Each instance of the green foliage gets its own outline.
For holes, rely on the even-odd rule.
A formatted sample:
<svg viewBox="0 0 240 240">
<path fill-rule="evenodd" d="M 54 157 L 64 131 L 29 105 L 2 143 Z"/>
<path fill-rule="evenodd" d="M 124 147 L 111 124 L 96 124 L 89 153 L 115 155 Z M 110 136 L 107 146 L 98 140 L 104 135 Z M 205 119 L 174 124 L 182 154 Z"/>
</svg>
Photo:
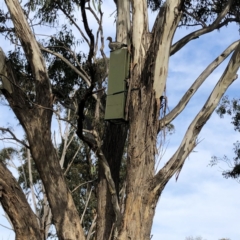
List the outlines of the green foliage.
<svg viewBox="0 0 240 240">
<path fill-rule="evenodd" d="M 217 17 L 219 13 L 223 10 L 226 5 L 228 1 L 226 0 L 214 1 L 214 2 L 210 0 L 185 0 L 181 8 L 182 13 L 183 12 L 181 21 L 180 26 L 193 26 L 200 25 L 200 22 L 206 24 L 206 26 L 213 22 Z M 234 19 L 239 25 L 239 21 L 240 22 L 238 17 L 240 13 L 240 0 L 235 0 L 232 5 L 230 11 L 225 17 L 222 21 L 223 22 L 225 21 L 230 22 Z M 164 5 L 165 1 L 159 0 L 148 0 L 147 3 L 148 3 L 148 7 L 153 11 L 161 10 L 159 9 Z"/>
<path fill-rule="evenodd" d="M 6 16 L 7 17 L 5 13 L 4 14 L 3 10 L 0 9 L 0 22 L 1 24 L 5 24 L 6 20 Z M 3 27 L 4 26 L 1 26 L 1 30 Z"/>
<path fill-rule="evenodd" d="M 16 80 L 18 85 L 26 95 L 26 101 L 29 100 L 33 102 L 35 99 L 34 81 L 33 76 L 29 62 L 26 59 L 20 47 L 19 47 L 14 50 L 16 51 L 9 51 L 8 54 L 8 58 L 14 70 L 15 76 L 16 76 Z"/>
<path fill-rule="evenodd" d="M 232 123 L 234 127 L 234 130 L 240 132 L 240 99 L 235 99 L 229 100 L 228 96 L 224 96 L 226 97 L 223 97 L 216 111 L 222 119 L 226 114 L 232 116 Z M 240 143 L 238 140 L 234 145 L 233 152 L 234 150 L 235 156 L 233 159 L 233 165 L 231 162 L 228 158 L 229 157 L 225 156 L 221 159 L 220 159 L 215 156 L 212 157 L 212 160 L 210 165 L 215 165 L 217 164 L 219 160 L 221 160 L 225 162 L 230 166 L 230 170 L 225 171 L 222 173 L 225 178 L 230 178 L 239 179 L 240 175 Z"/>
<path fill-rule="evenodd" d="M 69 96 L 74 90 L 77 87 L 83 91 L 86 87 L 85 82 L 80 79 L 76 72 L 72 70 L 69 66 L 60 59 L 47 53 L 44 53 L 47 62 L 48 68 L 49 77 L 51 80 L 54 92 L 57 96 L 57 97 L 61 99 L 68 98 Z M 79 69 L 78 64 L 82 64 L 85 60 L 85 55 L 82 53 L 77 53 L 74 55 L 70 48 L 75 44 L 75 39 L 72 31 L 68 29 L 66 25 L 63 25 L 61 30 L 56 34 L 52 35 L 48 41 L 43 43 L 47 48 L 60 54 L 66 59 L 75 67 Z"/>
<path fill-rule="evenodd" d="M 229 96 L 224 96 L 217 110 L 215 111 L 220 115 L 218 116 L 222 117 L 226 114 L 232 116 L 232 123 L 234 126 L 234 128 L 235 130 L 240 132 L 240 99 L 233 99 L 230 101 L 228 97 Z"/>
<path fill-rule="evenodd" d="M 8 148 L 4 148 L 0 150 L 0 162 L 4 163 L 5 165 L 7 161 L 12 159 L 14 156 L 15 154 L 16 156 L 17 152 L 14 148 L 10 147 L 6 147 Z"/>
<path fill-rule="evenodd" d="M 231 170 L 227 171 L 225 171 L 223 172 L 223 176 L 227 178 L 234 178 L 236 179 L 240 177 L 240 144 L 238 140 L 235 144 L 234 142 L 234 147 L 233 151 L 234 149 L 235 156 L 233 160 L 234 164 Z"/>
<path fill-rule="evenodd" d="M 160 9 L 162 1 L 163 0 L 147 0 L 148 7 L 153 11 L 155 11 L 159 9 Z"/>
</svg>

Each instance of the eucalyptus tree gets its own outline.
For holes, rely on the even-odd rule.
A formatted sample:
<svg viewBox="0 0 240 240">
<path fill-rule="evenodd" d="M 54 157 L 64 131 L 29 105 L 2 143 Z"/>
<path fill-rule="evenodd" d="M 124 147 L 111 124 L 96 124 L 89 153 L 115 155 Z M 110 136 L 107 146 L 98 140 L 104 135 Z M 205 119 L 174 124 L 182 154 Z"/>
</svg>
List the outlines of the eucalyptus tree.
<svg viewBox="0 0 240 240">
<path fill-rule="evenodd" d="M 240 2 L 231 0 L 212 1 L 168 0 L 164 1 L 150 0 L 114 1 L 116 5 L 116 40 L 127 45 L 131 57 L 129 71 L 127 96 L 125 109 L 126 121 L 121 124 L 103 121 L 106 98 L 105 89 L 108 71 L 108 61 L 104 49 L 104 26 L 103 21 L 104 5 L 108 1 L 70 1 L 49 0 L 45 1 L 30 0 L 20 4 L 19 0 L 5 0 L 7 11 L 1 10 L 1 33 L 6 36 L 4 40 L 16 47 L 8 56 L 1 48 L 0 55 L 0 71 L 2 83 L 2 93 L 26 133 L 28 148 L 44 187 L 52 215 L 52 221 L 55 226 L 59 239 L 120 239 L 149 239 L 156 206 L 163 189 L 174 174 L 179 175 L 185 160 L 197 144 L 197 136 L 215 109 L 218 103 L 230 84 L 236 79 L 240 61 L 240 46 L 239 41 L 234 42 L 211 63 L 193 83 L 175 107 L 167 114 L 164 100 L 170 57 L 195 39 L 232 23 L 239 23 Z M 62 162 L 53 143 L 51 127 L 53 113 L 57 114 L 59 121 L 69 121 L 76 130 L 77 136 L 90 148 L 93 159 L 98 163 L 97 202 L 96 214 L 89 229 L 84 229 L 71 192 L 67 186 L 61 164 Z M 157 136 L 181 113 L 205 79 L 232 53 L 226 68 L 203 107 L 191 123 L 178 149 L 160 170 L 155 174 L 155 163 Z M 18 184 L 6 167 L 0 163 L 1 203 L 13 224 L 17 239 L 45 239 L 36 217 L 29 206 Z M 177 28 L 183 26 L 198 26 L 198 30 L 192 32 L 176 42 L 172 41 Z M 52 26 L 52 30 L 58 31 L 46 40 L 38 31 L 38 24 Z M 123 178 L 124 183 L 120 185 L 121 162 L 125 146 L 127 142 L 127 158 Z M 148 8 L 158 12 L 152 30 L 149 29 Z M 71 110 L 71 120 L 62 118 L 58 106 Z M 70 25 L 63 25 L 60 31 L 56 24 L 63 21 L 63 16 Z M 79 49 L 77 47 L 76 32 L 81 36 Z M 1 130 L 14 136 L 12 131 L 2 127 Z M 97 25 L 96 32 L 91 29 L 92 24 Z M 81 40 L 86 44 L 82 53 Z"/>
</svg>

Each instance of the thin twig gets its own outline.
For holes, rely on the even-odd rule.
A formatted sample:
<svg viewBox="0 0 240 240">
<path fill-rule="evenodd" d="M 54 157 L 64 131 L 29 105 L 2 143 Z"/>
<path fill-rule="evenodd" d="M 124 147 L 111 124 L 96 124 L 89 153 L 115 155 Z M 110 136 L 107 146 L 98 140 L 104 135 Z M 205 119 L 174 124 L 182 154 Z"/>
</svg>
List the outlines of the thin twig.
<svg viewBox="0 0 240 240">
<path fill-rule="evenodd" d="M 87 38 L 83 32 L 74 20 L 65 10 L 65 9 L 62 8 L 60 3 L 58 1 L 57 3 L 60 9 L 69 19 L 78 30 L 88 45 L 90 46 L 89 40 Z"/>
<path fill-rule="evenodd" d="M 87 239 L 85 240 L 90 240 L 90 238 L 94 232 L 93 231 L 93 230 L 96 225 L 97 214 L 96 214 L 93 220 L 90 228 L 88 232 Z"/>
<path fill-rule="evenodd" d="M 82 224 L 85 213 L 87 209 L 88 204 L 91 196 L 92 190 L 92 188 L 91 188 L 87 201 L 85 205 L 85 207 L 83 213 L 81 217 L 80 222 Z"/>
<path fill-rule="evenodd" d="M 19 140 L 12 131 L 8 128 L 4 128 L 0 127 L 0 132 L 1 130 L 4 134 L 4 132 L 8 132 L 12 137 L 13 138 L 6 138 L 4 139 L 9 139 L 14 140 L 19 143 L 23 145 L 25 147 L 29 149 L 30 148 L 26 143 L 25 145 L 24 141 Z"/>
<path fill-rule="evenodd" d="M 78 148 L 75 153 L 72 159 L 68 165 L 66 171 L 65 169 L 64 175 L 66 175 L 71 167 L 79 151 L 81 147 L 80 143 L 78 147 Z"/>
<path fill-rule="evenodd" d="M 1 224 L 0 225 L 1 226 L 7 229 L 14 231 L 14 229 L 7 227 Z"/>
<path fill-rule="evenodd" d="M 93 180 L 88 181 L 80 184 L 71 191 L 71 193 L 73 193 L 80 187 L 88 183 L 93 182 L 97 179 L 93 179 Z"/>
</svg>

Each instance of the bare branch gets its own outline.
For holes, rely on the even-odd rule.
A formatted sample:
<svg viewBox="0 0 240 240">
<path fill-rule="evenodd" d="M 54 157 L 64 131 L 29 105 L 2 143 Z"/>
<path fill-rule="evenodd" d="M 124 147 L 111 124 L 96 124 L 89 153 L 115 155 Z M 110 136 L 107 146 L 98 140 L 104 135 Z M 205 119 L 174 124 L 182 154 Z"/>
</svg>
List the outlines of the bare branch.
<svg viewBox="0 0 240 240">
<path fill-rule="evenodd" d="M 51 50 L 48 48 L 62 48 L 70 52 L 76 63 L 80 69 L 80 70 L 84 76 L 85 75 L 89 80 L 90 82 L 91 80 L 90 78 L 84 69 L 83 70 L 82 66 L 78 60 L 76 54 L 76 52 L 65 46 L 50 46 L 48 47 L 44 47 L 46 48 L 44 49 L 49 49 L 50 52 Z M 59 54 L 58 58 L 59 57 L 60 59 L 64 58 L 65 59 L 62 55 Z M 40 43 L 38 43 L 40 46 L 41 50 L 45 51 L 41 48 L 44 48 Z M 57 53 L 53 51 L 50 53 L 54 55 L 53 53 Z M 68 61 L 70 65 L 71 64 L 67 59 L 65 60 Z M 52 36 L 50 36 L 53 38 L 56 38 Z M 37 34 L 40 35 L 44 35 L 42 34 Z M 59 56 L 60 56 L 63 58 L 60 58 Z M 63 62 L 67 63 L 65 61 Z M 58 41 L 57 38 L 56 40 Z M 78 74 L 77 71 L 76 73 Z M 63 42 L 62 44 L 64 44 Z M 55 56 L 57 56 L 56 54 Z"/>
<path fill-rule="evenodd" d="M 93 57 L 95 60 L 97 52 L 98 48 L 98 44 L 99 34 L 102 29 L 102 14 L 100 14 L 100 20 L 92 8 L 90 4 L 90 1 L 88 1 L 88 7 L 86 9 L 90 11 L 96 20 L 99 26 L 96 34 L 96 38 L 94 50 L 94 55 Z"/>
<path fill-rule="evenodd" d="M 199 37 L 200 36 L 210 32 L 220 27 L 220 25 L 219 25 L 222 19 L 225 17 L 229 10 L 233 2 L 233 0 L 229 0 L 227 3 L 227 4 L 223 10 L 218 16 L 214 22 L 210 25 L 208 27 L 197 30 L 196 31 L 189 34 L 174 44 L 171 48 L 171 55 L 175 54 L 178 51 L 190 41 Z"/>
<path fill-rule="evenodd" d="M 28 168 L 29 176 L 30 188 L 33 202 L 35 213 L 36 215 L 37 213 L 37 206 L 36 199 L 33 187 L 32 169 L 31 164 L 30 151 L 31 150 L 27 149 L 27 154 Z M 38 220 L 38 224 L 40 224 L 39 221 L 39 219 L 36 220 Z"/>
<path fill-rule="evenodd" d="M 233 43 L 216 58 L 200 75 L 186 92 L 182 98 L 173 110 L 169 113 L 162 119 L 159 122 L 159 127 L 158 131 L 160 131 L 163 127 L 167 125 L 179 115 L 184 109 L 188 103 L 191 98 L 206 79 L 229 55 L 235 50 L 239 43 L 239 41 L 237 41 Z"/>
<path fill-rule="evenodd" d="M 60 4 L 58 0 L 57 3 L 59 8 L 65 15 L 73 24 L 78 30 L 88 45 L 90 46 L 89 40 L 87 38 L 81 29 L 71 16 L 66 12 L 64 8 L 62 8 L 61 2 Z"/>
<path fill-rule="evenodd" d="M 97 214 L 95 214 L 95 215 L 90 228 L 88 232 L 87 239 L 85 240 L 90 240 L 92 233 L 93 235 L 93 230 L 96 225 Z"/>
<path fill-rule="evenodd" d="M 91 180 L 80 184 L 74 188 L 71 192 L 73 193 L 79 188 L 84 185 L 95 181 L 96 179 L 92 180 Z"/>
<path fill-rule="evenodd" d="M 205 104 L 190 125 L 179 147 L 172 157 L 158 173 L 156 174 L 151 183 L 151 188 L 154 193 L 158 194 L 159 190 L 164 188 L 169 179 L 177 172 L 179 174 L 183 165 L 185 160 L 197 144 L 197 137 L 203 127 L 217 106 L 221 98 L 227 89 L 234 80 L 238 77 L 237 74 L 240 64 L 240 42 L 238 45 L 231 58 L 224 72 L 212 92 Z"/>
<path fill-rule="evenodd" d="M 80 223 L 82 224 L 85 213 L 90 199 L 92 191 L 92 187 L 88 196 L 87 202 L 86 202 L 84 210 L 81 217 Z"/>
<path fill-rule="evenodd" d="M 79 151 L 81 147 L 80 143 L 78 147 L 78 148 L 75 153 L 67 167 L 67 168 L 64 173 L 65 176 L 71 167 Z"/>
<path fill-rule="evenodd" d="M 89 87 L 91 84 L 91 80 L 84 70 L 82 68 L 80 72 L 75 66 L 73 66 L 71 62 L 70 62 L 60 54 L 48 49 L 44 47 L 40 44 L 39 43 L 40 49 L 53 55 L 59 58 L 65 63 L 81 77 L 87 84 Z"/>
<path fill-rule="evenodd" d="M 39 42 L 40 49 L 51 54 L 59 58 L 64 62 L 73 70 L 84 80 L 89 87 L 91 86 L 91 80 L 90 78 L 85 71 L 81 68 L 81 71 L 80 71 L 74 66 L 73 66 L 71 62 L 70 62 L 60 54 L 46 48 L 44 48 Z M 74 111 L 74 109 L 70 106 L 68 106 L 62 102 L 60 103 L 65 107 L 70 109 Z M 94 92 L 92 95 L 95 100 L 97 100 L 97 96 Z M 103 107 L 101 104 L 101 108 L 103 111 Z M 78 65 L 80 67 L 81 67 L 79 63 Z"/>
<path fill-rule="evenodd" d="M 116 218 L 115 224 L 114 226 L 119 229 L 122 217 L 122 216 L 119 205 L 117 193 L 116 189 L 115 184 L 111 175 L 111 171 L 108 163 L 105 157 L 101 148 L 101 140 L 95 130 L 91 131 L 89 131 L 89 136 L 91 133 L 91 137 L 82 134 L 82 129 L 77 129 L 77 133 L 80 139 L 81 139 L 88 144 L 91 149 L 93 150 L 97 157 L 104 170 L 104 172 L 108 185 L 109 191 L 112 197 L 112 203 Z"/>
<path fill-rule="evenodd" d="M 194 19 L 198 22 L 199 22 L 202 27 L 207 27 L 206 23 L 192 13 L 191 13 L 184 9 L 184 12 L 188 15 Z M 200 24 L 198 24 L 193 24 L 193 26 L 196 26 Z"/>
<path fill-rule="evenodd" d="M 93 36 L 92 32 L 89 27 L 86 13 L 85 8 L 85 6 L 86 0 L 81 0 L 80 4 L 81 8 L 82 18 L 83 16 L 83 22 L 86 33 L 87 33 L 90 40 L 90 46 L 88 58 L 88 62 L 91 63 L 91 60 L 94 54 L 94 34 Z"/>
<path fill-rule="evenodd" d="M 103 78 L 104 80 L 108 75 L 108 63 L 107 58 L 104 52 L 104 38 L 102 25 L 103 13 L 101 9 L 101 6 L 99 10 L 100 16 L 99 29 L 101 40 L 101 44 L 100 51 L 103 58 L 104 59 L 106 68 L 105 75 Z"/>
<path fill-rule="evenodd" d="M 14 229 L 8 227 L 1 224 L 0 225 L 1 226 L 9 230 L 15 231 L 14 230 Z"/>
<path fill-rule="evenodd" d="M 4 134 L 4 132 L 8 132 L 12 137 L 13 138 L 7 138 L 13 140 L 14 140 L 19 143 L 25 147 L 29 149 L 30 148 L 26 143 L 25 145 L 24 141 L 18 139 L 12 131 L 8 128 L 4 128 L 0 127 L 0 132 L 1 130 Z"/>
<path fill-rule="evenodd" d="M 38 216 L 40 218 L 41 228 L 44 229 L 45 238 L 47 239 L 47 238 L 52 221 L 52 214 L 47 198 L 44 186 L 41 183 L 43 197 L 42 202 L 42 207 L 41 211 L 39 211 L 39 215 L 40 215 L 40 213 L 44 213 L 41 215 L 43 216 Z"/>
</svg>

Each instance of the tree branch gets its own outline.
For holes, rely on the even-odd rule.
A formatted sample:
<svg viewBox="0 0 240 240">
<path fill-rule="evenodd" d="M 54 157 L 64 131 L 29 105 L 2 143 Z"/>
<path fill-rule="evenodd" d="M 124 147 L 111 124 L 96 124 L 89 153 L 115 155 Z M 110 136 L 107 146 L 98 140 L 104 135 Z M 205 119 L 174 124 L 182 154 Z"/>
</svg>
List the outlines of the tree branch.
<svg viewBox="0 0 240 240">
<path fill-rule="evenodd" d="M 92 186 L 89 194 L 89 195 L 85 204 L 85 207 L 81 217 L 80 223 L 82 224 L 85 213 L 87 209 L 88 204 L 91 196 L 92 190 Z"/>
<path fill-rule="evenodd" d="M 87 17 L 85 9 L 85 6 L 86 0 L 81 0 L 80 4 L 81 8 L 82 18 L 83 16 L 83 22 L 86 33 L 87 33 L 90 40 L 90 47 L 89 52 L 88 59 L 89 65 L 91 62 L 91 60 L 94 54 L 94 35 L 92 34 L 92 30 L 90 30 L 88 23 Z"/>
<path fill-rule="evenodd" d="M 142 1 L 132 0 L 132 24 L 133 26 L 137 26 L 132 29 L 132 42 L 134 49 L 133 58 L 135 62 L 139 59 L 143 58 L 146 54 L 147 47 L 146 42 L 144 43 L 142 42 L 142 38 L 145 33 L 148 33 L 148 18 L 147 3 L 146 1 Z M 141 64 L 140 66 L 139 64 L 140 69 L 142 68 Z M 118 4 L 120 4 L 119 1 Z"/>
<path fill-rule="evenodd" d="M 61 3 L 60 4 L 58 0 L 57 3 L 60 10 L 64 13 L 67 18 L 69 18 L 69 19 L 78 30 L 88 45 L 89 47 L 90 45 L 89 41 L 81 29 L 74 20 L 65 10 L 65 9 L 62 8 Z"/>
<path fill-rule="evenodd" d="M 224 9 L 218 16 L 214 22 L 210 25 L 208 27 L 197 30 L 196 31 L 191 33 L 184 37 L 174 44 L 171 48 L 170 54 L 172 55 L 176 53 L 178 51 L 190 41 L 199 37 L 200 36 L 210 32 L 220 27 L 222 25 L 219 25 L 222 19 L 225 17 L 229 10 L 233 2 L 233 0 L 229 0 Z"/>
<path fill-rule="evenodd" d="M 7 132 L 13 137 L 10 139 L 14 140 L 22 145 L 28 149 L 30 148 L 26 143 L 25 145 L 24 141 L 19 140 L 12 131 L 8 128 L 4 128 L 0 127 L 0 132 L 1 130 L 4 134 L 4 132 Z"/>
<path fill-rule="evenodd" d="M 194 19 L 198 22 L 199 22 L 199 24 L 195 24 L 194 26 L 201 25 L 203 27 L 207 27 L 206 23 L 205 22 L 201 20 L 202 19 L 194 15 L 194 13 L 189 12 L 185 9 L 184 8 L 184 13 L 185 13 Z"/>
<path fill-rule="evenodd" d="M 190 125 L 178 149 L 162 169 L 160 169 L 151 182 L 151 189 L 156 196 L 162 188 L 163 189 L 166 184 L 171 177 L 177 172 L 178 176 L 180 172 L 185 160 L 196 145 L 197 138 L 202 128 L 210 117 L 213 112 L 217 106 L 221 98 L 227 89 L 230 85 L 237 77 L 237 72 L 239 68 L 240 64 L 240 42 L 238 45 L 231 58 L 225 70 L 212 92 L 205 104 Z"/>
<path fill-rule="evenodd" d="M 237 41 L 233 43 L 216 58 L 200 75 L 191 86 L 173 110 L 169 113 L 162 119 L 159 121 L 159 125 L 158 132 L 165 126 L 167 125 L 179 115 L 184 109 L 188 103 L 191 98 L 206 79 L 229 55 L 235 50 L 238 45 L 240 41 Z"/>
<path fill-rule="evenodd" d="M 101 9 L 101 8 L 99 9 L 100 17 L 99 28 L 101 43 L 100 51 L 103 58 L 105 62 L 105 65 L 106 69 L 105 74 L 103 78 L 104 80 L 108 75 L 108 63 L 107 58 L 104 52 L 104 38 L 102 24 L 103 13 Z"/>
<path fill-rule="evenodd" d="M 152 60 L 153 70 L 153 88 L 155 91 L 155 98 L 159 99 L 163 94 L 166 85 L 166 81 L 168 72 L 169 54 L 172 42 L 173 37 L 182 15 L 182 11 L 179 10 L 182 4 L 183 0 L 171 1 L 173 0 L 167 0 L 164 4 L 159 13 L 154 24 L 152 32 L 152 42 L 149 53 L 156 57 Z"/>
<path fill-rule="evenodd" d="M 36 215 L 38 210 L 37 207 L 36 198 L 33 187 L 33 183 L 32 168 L 31 164 L 30 151 L 31 150 L 27 149 L 27 155 L 28 169 L 29 177 L 30 189 L 32 197 L 33 204 L 35 212 Z M 40 224 L 39 219 L 36 219 L 38 220 L 38 224 L 39 222 Z"/>
<path fill-rule="evenodd" d="M 75 72 L 85 81 L 88 86 L 92 85 L 91 84 L 91 80 L 87 74 L 83 69 L 79 70 L 70 62 L 60 54 L 44 47 L 40 44 L 39 43 L 40 49 L 53 55 L 59 58 L 65 63 Z"/>
<path fill-rule="evenodd" d="M 93 230 L 96 224 L 97 215 L 96 213 L 92 222 L 91 226 L 87 235 L 87 239 L 85 240 L 90 240 L 92 234 L 94 233 Z"/>
</svg>

